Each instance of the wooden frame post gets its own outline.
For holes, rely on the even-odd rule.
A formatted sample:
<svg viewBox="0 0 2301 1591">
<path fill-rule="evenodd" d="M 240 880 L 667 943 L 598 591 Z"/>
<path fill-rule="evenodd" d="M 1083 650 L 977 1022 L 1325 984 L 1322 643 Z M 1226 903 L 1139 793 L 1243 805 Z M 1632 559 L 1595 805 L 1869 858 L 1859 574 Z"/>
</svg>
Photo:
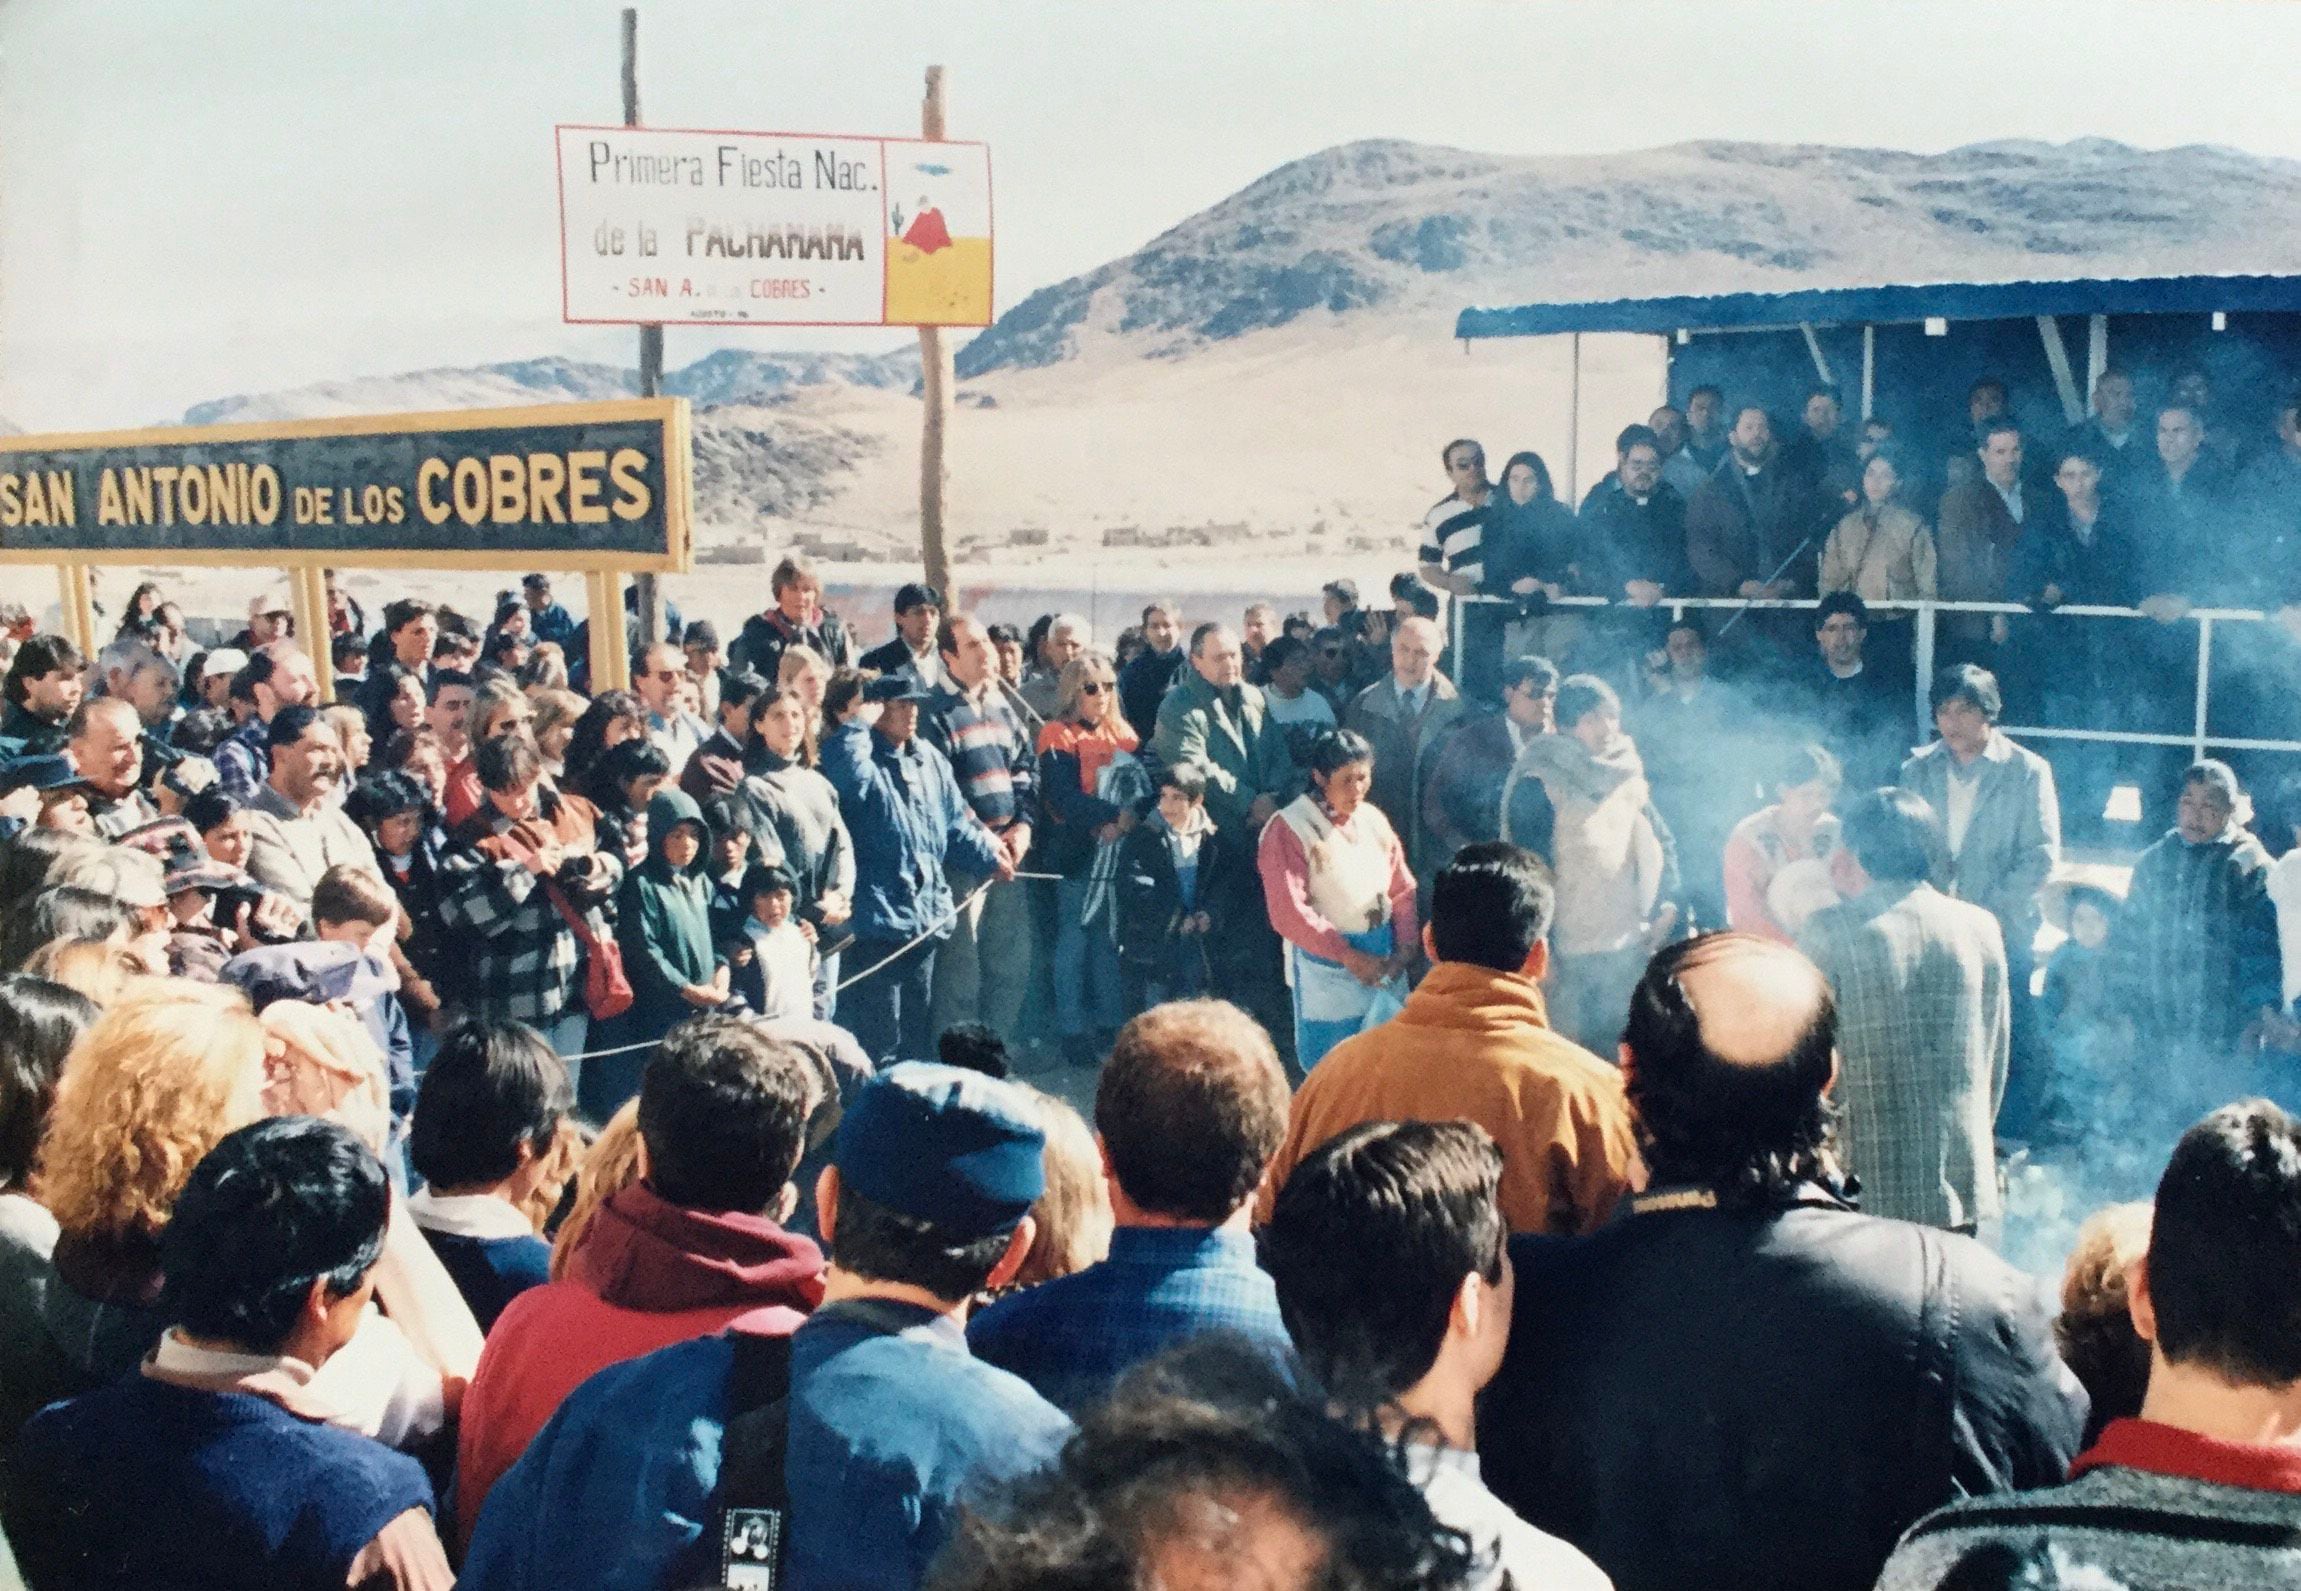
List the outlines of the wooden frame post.
<svg viewBox="0 0 2301 1591">
<path fill-rule="evenodd" d="M 68 560 L 58 564 L 60 595 L 60 628 L 86 658 L 94 659 L 98 648 L 92 588 L 86 563 Z"/>
<path fill-rule="evenodd" d="M 945 452 L 955 381 L 952 351 L 946 345 L 941 327 L 921 326 L 918 330 L 922 370 L 922 416 L 920 482 L 920 536 L 925 581 L 942 594 L 947 609 L 956 603 L 946 542 L 946 518 L 948 475 Z M 932 65 L 926 69 L 921 121 L 923 139 L 930 141 L 945 139 L 944 68 Z"/>
<path fill-rule="evenodd" d="M 630 656 L 620 586 L 620 576 L 610 571 L 592 571 L 586 574 L 588 635 L 592 692 L 595 696 L 600 690 L 628 688 Z"/>
<path fill-rule="evenodd" d="M 330 629 L 323 571 L 319 566 L 305 565 L 289 570 L 291 603 L 299 641 L 308 655 L 317 681 L 316 704 L 325 705 L 334 701 L 334 672 L 332 658 L 332 633 Z"/>
</svg>

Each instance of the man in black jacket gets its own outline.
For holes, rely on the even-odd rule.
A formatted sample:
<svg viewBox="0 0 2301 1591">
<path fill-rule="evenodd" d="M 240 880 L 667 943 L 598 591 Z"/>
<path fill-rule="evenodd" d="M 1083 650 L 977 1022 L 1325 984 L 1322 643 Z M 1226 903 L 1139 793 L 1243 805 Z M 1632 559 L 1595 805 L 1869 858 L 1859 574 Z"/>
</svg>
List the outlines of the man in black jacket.
<svg viewBox="0 0 2301 1591">
<path fill-rule="evenodd" d="M 1586 1238 L 1513 1241 L 1517 1288 L 1509 1350 L 1479 1426 L 1486 1479 L 1524 1518 L 1585 1550 L 1623 1591 L 1758 1588 L 1868 1591 L 1901 1532 L 1928 1510 L 1954 1498 L 2058 1483 L 2080 1445 L 2088 1399 L 2054 1351 L 2034 1283 L 1969 1238 L 1860 1214 L 1837 1180 L 1830 1145 L 1837 1020 L 1827 983 L 1795 950 L 1735 933 L 1678 942 L 1657 955 L 1633 995 L 1620 1058 L 1652 1180 L 1611 1225 Z"/>
</svg>

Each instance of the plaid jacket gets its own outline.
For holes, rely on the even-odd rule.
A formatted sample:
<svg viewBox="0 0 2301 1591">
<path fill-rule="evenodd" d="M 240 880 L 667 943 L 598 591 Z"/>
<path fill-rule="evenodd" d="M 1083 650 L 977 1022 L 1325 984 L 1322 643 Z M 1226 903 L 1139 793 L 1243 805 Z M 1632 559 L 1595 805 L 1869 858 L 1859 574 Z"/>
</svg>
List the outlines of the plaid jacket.
<svg viewBox="0 0 2301 1591">
<path fill-rule="evenodd" d="M 268 724 L 259 716 L 251 716 L 216 746 L 213 757 L 221 786 L 244 805 L 252 805 L 269 777 Z"/>
<path fill-rule="evenodd" d="M 2010 1013 L 2007 964 L 2001 931 L 1988 912 L 1925 885 L 1874 885 L 1857 899 L 1817 912 L 1807 923 L 1800 943 L 1832 984 L 1838 1009 L 1840 1145 L 1848 1169 L 1860 1177 L 1860 1205 L 1866 1213 L 1948 1228 L 1969 1228 L 2001 1212 L 1994 1148 L 1994 1123 L 2009 1067 Z"/>
<path fill-rule="evenodd" d="M 581 944 L 553 905 L 541 879 L 531 872 L 501 832 L 508 826 L 490 806 L 456 830 L 455 843 L 439 868 L 439 905 L 444 953 L 459 963 L 458 985 L 465 991 L 464 1007 L 472 1015 L 550 1025 L 581 999 L 577 978 L 583 955 Z M 596 848 L 592 806 L 581 798 L 545 789 L 544 819 L 562 844 L 601 856 L 607 870 L 604 891 L 610 896 L 624 873 L 621 857 Z M 597 936 L 613 938 L 595 896 L 569 896 Z"/>
</svg>

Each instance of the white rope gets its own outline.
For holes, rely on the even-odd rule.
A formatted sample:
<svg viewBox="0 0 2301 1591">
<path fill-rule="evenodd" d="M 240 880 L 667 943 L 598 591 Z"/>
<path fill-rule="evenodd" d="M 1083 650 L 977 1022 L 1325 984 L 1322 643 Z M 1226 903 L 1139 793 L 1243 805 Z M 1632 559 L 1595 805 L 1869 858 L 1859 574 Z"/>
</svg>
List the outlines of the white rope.
<svg viewBox="0 0 2301 1591">
<path fill-rule="evenodd" d="M 933 936 L 947 924 L 954 921 L 978 898 L 999 881 L 987 878 L 967 895 L 959 900 L 945 913 L 896 950 L 868 968 L 842 980 L 834 989 L 834 993 L 842 992 L 872 976 L 897 961 Z M 562 1056 L 563 1061 L 583 1061 L 654 1049 L 659 1041 L 649 1040 L 638 1043 Z M 1063 875 L 1032 872 L 1017 872 L 1015 880 L 1059 881 Z"/>
</svg>

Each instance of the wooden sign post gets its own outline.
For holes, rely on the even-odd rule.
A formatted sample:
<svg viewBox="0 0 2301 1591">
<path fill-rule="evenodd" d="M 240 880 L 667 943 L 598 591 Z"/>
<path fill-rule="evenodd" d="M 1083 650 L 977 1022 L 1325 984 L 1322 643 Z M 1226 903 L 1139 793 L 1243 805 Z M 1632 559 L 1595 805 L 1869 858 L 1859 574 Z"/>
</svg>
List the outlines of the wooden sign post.
<svg viewBox="0 0 2301 1591">
<path fill-rule="evenodd" d="M 627 571 L 681 572 L 691 565 L 692 466 L 686 400 L 659 398 L 518 408 L 112 432 L 0 437 L 0 565 L 52 564 L 60 569 L 67 628 L 91 654 L 96 648 L 88 569 L 95 565 L 277 568 L 291 572 L 291 606 L 323 684 L 329 672 L 325 569 L 349 567 L 510 571 L 577 570 L 592 576 L 591 640 L 595 688 L 622 688 L 629 672 L 618 576 Z"/>
<path fill-rule="evenodd" d="M 955 376 L 952 352 L 946 347 L 941 326 L 921 325 L 918 330 L 922 371 L 922 427 L 920 489 L 920 526 L 923 568 L 926 582 L 941 594 L 946 605 L 955 604 L 946 538 L 945 516 L 948 479 L 945 450 Z M 922 112 L 922 139 L 941 142 L 945 136 L 944 68 L 938 65 L 927 67 Z"/>
</svg>

